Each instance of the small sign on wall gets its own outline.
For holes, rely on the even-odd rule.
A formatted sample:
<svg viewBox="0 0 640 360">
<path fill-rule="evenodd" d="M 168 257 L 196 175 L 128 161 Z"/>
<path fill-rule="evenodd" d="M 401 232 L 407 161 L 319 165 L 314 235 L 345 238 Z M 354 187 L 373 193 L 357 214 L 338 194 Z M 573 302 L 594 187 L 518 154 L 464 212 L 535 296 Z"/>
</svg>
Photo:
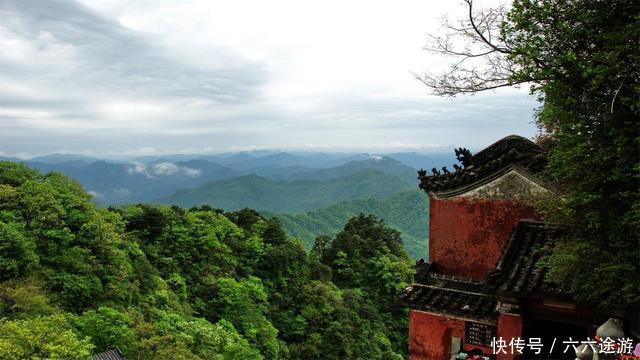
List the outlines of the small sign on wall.
<svg viewBox="0 0 640 360">
<path fill-rule="evenodd" d="M 486 347 L 491 347 L 491 343 L 493 338 L 497 337 L 497 327 L 492 325 L 468 321 L 465 321 L 465 343 L 468 344 L 478 345 Z"/>
</svg>

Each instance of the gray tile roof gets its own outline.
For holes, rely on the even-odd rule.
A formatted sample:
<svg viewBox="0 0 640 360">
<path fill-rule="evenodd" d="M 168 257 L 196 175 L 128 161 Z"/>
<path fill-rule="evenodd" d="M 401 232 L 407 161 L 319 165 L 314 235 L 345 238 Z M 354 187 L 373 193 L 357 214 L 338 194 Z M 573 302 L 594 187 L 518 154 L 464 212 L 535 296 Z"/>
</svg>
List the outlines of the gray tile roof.
<svg viewBox="0 0 640 360">
<path fill-rule="evenodd" d="M 92 356 L 92 360 L 126 360 L 126 359 L 122 353 L 118 348 L 115 348 L 99 354 L 97 354 Z"/>
</svg>

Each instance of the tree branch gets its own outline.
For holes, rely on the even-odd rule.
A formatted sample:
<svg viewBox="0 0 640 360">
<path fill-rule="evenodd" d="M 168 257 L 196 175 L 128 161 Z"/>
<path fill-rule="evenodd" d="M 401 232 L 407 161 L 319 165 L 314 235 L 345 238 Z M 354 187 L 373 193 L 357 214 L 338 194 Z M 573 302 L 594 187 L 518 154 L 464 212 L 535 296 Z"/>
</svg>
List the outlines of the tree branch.
<svg viewBox="0 0 640 360">
<path fill-rule="evenodd" d="M 475 32 L 483 42 L 494 50 L 506 54 L 511 53 L 506 49 L 501 48 L 497 46 L 490 42 L 478 28 L 474 21 L 473 11 L 472 0 L 464 0 L 468 5 L 468 11 L 469 21 L 472 27 Z"/>
<path fill-rule="evenodd" d="M 501 7 L 477 10 L 473 7 L 473 0 L 464 0 L 468 7 L 468 18 L 452 23 L 446 17 L 442 19 L 442 24 L 446 31 L 443 36 L 429 35 L 429 42 L 423 49 L 433 53 L 452 57 L 456 59 L 445 72 L 435 75 L 429 72 L 419 75 L 413 74 L 416 78 L 429 88 L 433 94 L 451 96 L 478 92 L 516 85 L 529 80 L 515 80 L 510 77 L 515 71 L 515 64 L 507 57 L 513 53 L 508 46 L 494 43 L 494 37 L 504 42 L 501 37 L 496 35 L 499 31 L 505 16 L 505 8 Z M 464 46 L 457 46 L 460 42 L 464 42 Z"/>
</svg>

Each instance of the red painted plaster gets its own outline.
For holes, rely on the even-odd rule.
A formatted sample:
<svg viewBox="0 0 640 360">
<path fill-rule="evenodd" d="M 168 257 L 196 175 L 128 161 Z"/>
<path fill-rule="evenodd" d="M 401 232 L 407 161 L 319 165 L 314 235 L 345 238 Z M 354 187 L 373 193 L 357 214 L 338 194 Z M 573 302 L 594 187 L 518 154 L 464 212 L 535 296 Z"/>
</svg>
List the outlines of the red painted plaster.
<svg viewBox="0 0 640 360">
<path fill-rule="evenodd" d="M 498 339 L 501 339 L 505 341 L 508 346 L 512 339 L 518 338 L 522 338 L 523 323 L 521 315 L 515 314 L 500 313 L 498 320 L 498 334 L 497 332 Z M 496 351 L 496 360 L 513 360 L 518 353 L 513 354 L 510 347 L 507 347 L 506 354 L 501 351 Z"/>
<path fill-rule="evenodd" d="M 512 230 L 519 220 L 525 218 L 537 218 L 532 207 L 517 201 L 505 199 L 482 199 L 459 197 L 443 199 L 438 199 L 430 193 L 429 252 L 429 262 L 436 262 L 439 273 L 466 277 L 478 280 L 485 279 L 486 272 L 494 268 L 499 257 L 510 236 Z"/>
<path fill-rule="evenodd" d="M 464 343 L 465 320 L 461 319 L 448 317 L 445 315 L 439 315 L 412 310 L 409 311 L 409 356 L 410 360 L 449 360 L 451 356 L 451 349 L 452 337 L 459 337 Z M 491 354 L 491 348 L 468 344 L 462 344 L 463 349 L 468 350 L 479 348 L 486 354 Z"/>
</svg>

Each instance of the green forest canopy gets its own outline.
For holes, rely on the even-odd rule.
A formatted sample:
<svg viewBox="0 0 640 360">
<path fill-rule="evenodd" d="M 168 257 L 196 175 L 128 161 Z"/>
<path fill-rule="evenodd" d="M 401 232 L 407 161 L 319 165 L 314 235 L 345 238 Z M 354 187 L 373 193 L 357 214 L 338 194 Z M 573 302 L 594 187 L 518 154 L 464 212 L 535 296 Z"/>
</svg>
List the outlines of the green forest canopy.
<svg viewBox="0 0 640 360">
<path fill-rule="evenodd" d="M 128 358 L 191 359 L 290 359 L 401 358 L 406 352 L 407 310 L 397 303 L 396 295 L 410 279 L 412 264 L 402 246 L 399 233 L 372 216 L 359 215 L 351 219 L 334 238 L 322 237 L 309 255 L 300 243 L 287 238 L 277 219 L 267 219 L 249 208 L 227 214 L 207 207 L 187 210 L 179 207 L 136 205 L 105 209 L 97 208 L 79 184 L 58 173 L 42 174 L 21 164 L 0 161 L 0 358 L 17 359 L 32 357 L 82 359 L 114 347 L 120 348 Z"/>
<path fill-rule="evenodd" d="M 372 214 L 384 220 L 387 225 L 400 231 L 404 246 L 411 259 L 428 258 L 428 234 L 429 218 L 427 193 L 417 189 L 404 191 L 384 198 L 367 198 L 344 201 L 325 207 L 303 213 L 291 214 L 277 214 L 265 213 L 266 217 L 277 216 L 281 221 L 283 227 L 289 236 L 298 238 L 302 241 L 306 248 L 310 249 L 313 245 L 314 240 L 317 236 L 329 234 L 334 235 L 342 230 L 345 223 L 351 218 L 361 213 Z"/>
</svg>

